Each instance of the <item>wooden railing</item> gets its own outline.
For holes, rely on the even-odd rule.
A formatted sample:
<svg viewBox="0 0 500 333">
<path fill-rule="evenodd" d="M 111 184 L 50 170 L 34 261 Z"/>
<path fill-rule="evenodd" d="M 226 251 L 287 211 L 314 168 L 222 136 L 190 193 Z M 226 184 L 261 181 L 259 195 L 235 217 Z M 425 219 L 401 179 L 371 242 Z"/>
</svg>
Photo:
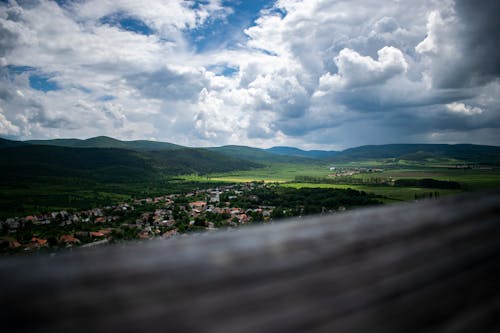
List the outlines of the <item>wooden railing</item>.
<svg viewBox="0 0 500 333">
<path fill-rule="evenodd" d="M 466 332 L 498 332 L 500 328 L 500 193 L 496 191 L 459 196 L 424 202 L 355 210 L 340 214 L 300 219 L 226 232 L 218 232 L 124 246 L 120 245 L 81 250 L 54 256 L 0 258 L 0 331 L 5 332 L 19 331 L 60 332 L 177 332 Z"/>
</svg>

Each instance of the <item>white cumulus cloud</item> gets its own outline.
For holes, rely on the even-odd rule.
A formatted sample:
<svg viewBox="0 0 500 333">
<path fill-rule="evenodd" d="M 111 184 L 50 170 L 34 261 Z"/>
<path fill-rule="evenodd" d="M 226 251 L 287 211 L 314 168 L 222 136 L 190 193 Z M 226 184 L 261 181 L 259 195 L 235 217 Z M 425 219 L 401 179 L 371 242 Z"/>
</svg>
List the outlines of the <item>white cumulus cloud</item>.
<svg viewBox="0 0 500 333">
<path fill-rule="evenodd" d="M 392 47 L 384 47 L 377 52 L 378 56 L 376 60 L 368 56 L 363 56 L 356 52 L 347 48 L 342 50 L 334 60 L 338 68 L 338 73 L 332 75 L 328 73 L 324 75 L 320 78 L 320 85 L 342 88 L 349 88 L 383 83 L 394 76 L 407 72 L 408 65 L 403 54 L 399 49 Z"/>
</svg>

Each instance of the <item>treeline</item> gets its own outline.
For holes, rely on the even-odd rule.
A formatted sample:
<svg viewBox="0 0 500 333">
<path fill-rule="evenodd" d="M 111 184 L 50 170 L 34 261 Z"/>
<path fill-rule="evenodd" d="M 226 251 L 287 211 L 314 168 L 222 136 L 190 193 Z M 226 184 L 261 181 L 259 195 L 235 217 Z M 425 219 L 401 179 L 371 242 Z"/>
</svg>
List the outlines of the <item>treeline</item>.
<svg viewBox="0 0 500 333">
<path fill-rule="evenodd" d="M 256 205 L 263 206 L 271 206 L 276 207 L 273 211 L 272 218 L 280 218 L 293 216 L 324 213 L 344 208 L 381 204 L 377 195 L 351 189 L 311 188 L 305 188 L 297 189 L 277 186 L 277 187 L 255 189 L 231 204 L 245 209 L 253 207 Z"/>
<path fill-rule="evenodd" d="M 453 181 L 445 181 L 428 178 L 420 179 L 398 179 L 393 182 L 385 178 L 377 177 L 364 178 L 346 177 L 348 176 L 342 177 L 329 178 L 306 176 L 296 176 L 293 182 L 302 183 L 325 184 L 340 184 L 359 185 L 382 186 L 409 187 L 431 188 L 442 189 L 462 189 L 460 183 Z"/>
<path fill-rule="evenodd" d="M 399 187 L 417 187 L 426 188 L 447 189 L 460 189 L 461 187 L 460 183 L 453 181 L 444 181 L 427 178 L 422 179 L 399 179 L 394 182 L 394 186 Z"/>
<path fill-rule="evenodd" d="M 389 185 L 387 179 L 379 177 L 359 178 L 352 177 L 348 176 L 337 176 L 333 178 L 320 177 L 306 176 L 299 175 L 294 177 L 294 182 L 299 183 L 327 184 L 339 184 L 362 185 Z"/>
</svg>

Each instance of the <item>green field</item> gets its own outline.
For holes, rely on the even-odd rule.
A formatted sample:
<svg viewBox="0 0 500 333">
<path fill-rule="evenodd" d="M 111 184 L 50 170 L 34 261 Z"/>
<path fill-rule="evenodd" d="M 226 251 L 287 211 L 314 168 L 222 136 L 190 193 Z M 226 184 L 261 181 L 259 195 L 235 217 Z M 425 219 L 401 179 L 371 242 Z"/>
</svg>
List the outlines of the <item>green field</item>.
<svg viewBox="0 0 500 333">
<path fill-rule="evenodd" d="M 315 177 L 325 177 L 330 173 L 328 165 L 324 164 L 309 164 L 305 165 L 301 164 L 285 164 L 277 163 L 275 164 L 269 164 L 262 168 L 255 169 L 244 171 L 236 171 L 232 172 L 211 174 L 204 176 L 191 175 L 179 177 L 186 180 L 193 181 L 242 182 L 260 181 L 271 182 L 278 182 L 278 183 L 291 181 L 295 179 L 295 177 L 303 175 Z"/>
<path fill-rule="evenodd" d="M 413 163 L 401 161 L 392 164 L 385 161 L 369 161 L 353 162 L 334 165 L 338 168 L 383 168 L 384 172 L 362 173 L 351 176 L 355 179 L 368 181 L 375 179 L 386 181 L 400 179 L 417 179 L 430 178 L 445 181 L 452 181 L 460 183 L 462 189 L 434 189 L 414 187 L 401 187 L 365 184 L 352 184 L 348 182 L 335 184 L 327 182 L 316 182 L 312 183 L 295 181 L 297 176 L 308 176 L 328 180 L 335 179 L 327 176 L 331 173 L 329 164 L 306 165 L 298 164 L 272 164 L 263 168 L 245 171 L 213 174 L 201 177 L 194 175 L 181 177 L 188 181 L 219 182 L 243 182 L 260 181 L 280 183 L 280 186 L 298 188 L 338 188 L 343 189 L 350 188 L 376 194 L 385 197 L 381 200 L 387 203 L 412 200 L 430 195 L 435 196 L 442 196 L 456 194 L 465 191 L 472 191 L 500 187 L 500 168 L 472 169 L 452 169 L 445 165 L 431 163 L 427 166 L 421 163 Z"/>
</svg>

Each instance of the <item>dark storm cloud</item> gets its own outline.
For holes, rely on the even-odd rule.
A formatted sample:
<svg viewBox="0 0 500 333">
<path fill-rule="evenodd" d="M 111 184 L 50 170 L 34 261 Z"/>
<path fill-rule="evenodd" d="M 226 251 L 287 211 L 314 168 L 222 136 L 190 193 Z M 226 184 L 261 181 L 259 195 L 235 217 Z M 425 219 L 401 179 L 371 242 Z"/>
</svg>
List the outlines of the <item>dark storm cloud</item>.
<svg viewBox="0 0 500 333">
<path fill-rule="evenodd" d="M 496 0 L 484 0 L 480 1 L 460 0 L 456 0 L 455 4 L 455 8 L 461 24 L 463 28 L 458 30 L 458 43 L 460 55 L 459 61 L 450 67 L 448 73 L 442 79 L 440 83 L 440 87 L 456 87 L 482 85 L 500 76 L 500 21 L 498 16 L 500 12 L 500 1 Z M 441 65 L 445 67 L 448 66 L 444 60 Z"/>
</svg>

